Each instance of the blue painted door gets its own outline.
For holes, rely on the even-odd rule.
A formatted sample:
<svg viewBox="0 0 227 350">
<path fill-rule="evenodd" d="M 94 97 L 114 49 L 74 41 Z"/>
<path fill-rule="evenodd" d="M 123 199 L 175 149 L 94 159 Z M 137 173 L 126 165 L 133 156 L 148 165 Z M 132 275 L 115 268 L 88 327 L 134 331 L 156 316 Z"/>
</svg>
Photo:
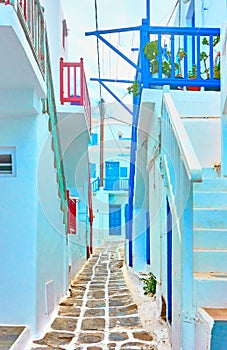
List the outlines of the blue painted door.
<svg viewBox="0 0 227 350">
<path fill-rule="evenodd" d="M 106 161 L 105 164 L 105 189 L 108 190 L 118 190 L 119 184 L 120 162 L 116 162 Z"/>
<path fill-rule="evenodd" d="M 215 321 L 214 325 L 212 329 L 211 338 L 211 345 L 210 349 L 213 350 L 226 350 L 227 348 L 227 322 L 225 321 Z"/>
<path fill-rule="evenodd" d="M 128 223 L 129 219 L 129 207 L 127 203 L 125 206 L 125 238 L 128 239 L 129 237 L 129 227 Z"/>
<path fill-rule="evenodd" d="M 106 178 L 113 178 L 118 179 L 119 177 L 119 171 L 120 167 L 119 162 L 115 162 L 107 161 L 105 163 L 105 170 Z"/>
<path fill-rule="evenodd" d="M 109 234 L 112 235 L 121 235 L 121 205 L 114 205 L 110 204 L 109 207 Z"/>
<path fill-rule="evenodd" d="M 149 266 L 150 264 L 150 220 L 149 211 L 147 211 L 146 216 L 146 261 Z"/>
<path fill-rule="evenodd" d="M 172 320 L 172 217 L 171 210 L 169 204 L 168 197 L 167 199 L 166 211 L 167 215 L 167 319 L 171 324 Z"/>
</svg>

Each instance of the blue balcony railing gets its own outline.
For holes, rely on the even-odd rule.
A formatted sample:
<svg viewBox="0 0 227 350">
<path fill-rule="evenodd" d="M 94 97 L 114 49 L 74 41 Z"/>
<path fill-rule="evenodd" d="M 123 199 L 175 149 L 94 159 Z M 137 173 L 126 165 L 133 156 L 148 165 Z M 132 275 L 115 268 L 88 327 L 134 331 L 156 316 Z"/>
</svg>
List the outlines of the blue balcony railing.
<svg viewBox="0 0 227 350">
<path fill-rule="evenodd" d="M 91 191 L 94 192 L 98 191 L 100 187 L 100 178 L 99 177 L 97 178 L 91 182 Z"/>
<path fill-rule="evenodd" d="M 129 187 L 129 179 L 109 178 L 105 178 L 104 181 L 104 190 L 115 191 L 124 190 L 122 191 L 127 191 Z"/>
<path fill-rule="evenodd" d="M 161 27 L 146 26 L 143 22 L 141 33 L 140 51 L 137 75 L 136 79 L 140 82 L 142 87 L 149 88 L 153 86 L 161 86 L 166 85 L 183 87 L 184 86 L 199 86 L 220 88 L 220 28 L 165 27 Z"/>
</svg>

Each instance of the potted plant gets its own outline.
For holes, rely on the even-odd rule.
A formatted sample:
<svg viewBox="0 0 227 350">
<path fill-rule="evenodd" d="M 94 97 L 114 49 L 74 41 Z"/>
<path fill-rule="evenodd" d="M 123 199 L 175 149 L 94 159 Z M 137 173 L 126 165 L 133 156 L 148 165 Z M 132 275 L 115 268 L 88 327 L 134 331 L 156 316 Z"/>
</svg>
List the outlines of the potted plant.
<svg viewBox="0 0 227 350">
<path fill-rule="evenodd" d="M 154 40 L 146 44 L 144 48 L 144 54 L 146 58 L 150 61 L 150 74 L 154 77 L 156 77 L 158 72 L 159 62 L 158 40 Z M 171 71 L 171 53 L 165 47 L 162 52 L 162 77 L 165 78 L 170 77 Z"/>
<path fill-rule="evenodd" d="M 188 73 L 188 78 L 191 79 L 196 79 L 197 77 L 197 66 L 198 65 L 194 64 L 191 69 Z M 200 91 L 201 89 L 201 87 L 199 86 L 186 86 L 186 89 L 189 91 Z"/>
<path fill-rule="evenodd" d="M 210 68 L 208 65 L 208 59 L 210 56 L 210 50 L 216 51 L 213 49 L 219 44 L 220 40 L 220 35 L 217 35 L 213 38 L 212 47 L 210 47 L 210 42 L 208 40 L 205 36 L 202 41 L 202 45 L 207 46 L 209 47 L 209 50 L 205 50 L 200 53 L 200 60 L 202 63 L 204 67 L 204 70 L 202 74 L 205 74 L 205 79 L 210 79 Z M 220 61 L 220 51 L 218 50 L 215 55 L 213 64 L 213 68 L 214 76 L 213 74 L 214 79 L 220 79 L 220 70 L 221 66 Z M 206 88 L 206 90 L 215 90 L 218 88 L 212 87 L 208 87 L 210 88 Z"/>
</svg>

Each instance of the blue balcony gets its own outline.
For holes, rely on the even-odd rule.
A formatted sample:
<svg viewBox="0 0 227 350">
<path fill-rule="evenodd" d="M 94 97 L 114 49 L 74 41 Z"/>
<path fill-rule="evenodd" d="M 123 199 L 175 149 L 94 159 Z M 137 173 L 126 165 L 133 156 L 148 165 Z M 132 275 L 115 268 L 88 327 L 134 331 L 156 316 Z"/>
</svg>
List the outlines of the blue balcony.
<svg viewBox="0 0 227 350">
<path fill-rule="evenodd" d="M 129 179 L 127 178 L 104 178 L 104 185 L 103 189 L 107 191 L 127 191 L 129 188 Z M 93 193 L 98 191 L 100 188 L 100 179 L 99 177 L 97 178 L 91 182 L 91 190 Z"/>
<path fill-rule="evenodd" d="M 127 191 L 129 187 L 129 179 L 119 178 L 104 178 L 104 190 L 113 191 Z"/>
<path fill-rule="evenodd" d="M 97 178 L 91 182 L 91 190 L 93 193 L 98 191 L 100 187 L 100 179 L 99 177 Z"/>
<path fill-rule="evenodd" d="M 137 68 L 136 81 L 141 88 L 149 88 L 166 85 L 173 87 L 179 88 L 187 86 L 220 89 L 220 28 L 165 27 L 155 27 L 146 25 L 146 20 L 144 20 L 140 30 L 141 35 L 139 61 Z"/>
</svg>

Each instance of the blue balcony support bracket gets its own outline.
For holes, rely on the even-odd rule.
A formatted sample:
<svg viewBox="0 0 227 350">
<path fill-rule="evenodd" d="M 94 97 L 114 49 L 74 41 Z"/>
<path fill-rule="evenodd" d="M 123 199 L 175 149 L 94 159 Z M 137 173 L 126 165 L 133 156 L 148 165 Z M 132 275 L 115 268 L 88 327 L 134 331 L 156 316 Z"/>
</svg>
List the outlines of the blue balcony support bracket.
<svg viewBox="0 0 227 350">
<path fill-rule="evenodd" d="M 125 55 L 119 50 L 105 39 L 105 38 L 100 35 L 100 33 L 102 33 L 104 34 L 108 32 L 111 33 L 115 33 L 123 31 L 124 30 L 122 29 L 115 29 L 117 30 L 104 31 L 100 31 L 88 32 L 84 34 L 87 35 L 94 35 L 116 53 L 123 59 L 133 67 L 137 70 L 138 70 L 140 71 L 140 67 L 137 65 Z M 139 27 L 130 27 L 132 28 L 127 28 L 127 29 L 131 31 L 138 30 L 141 28 Z M 125 29 L 124 31 L 126 31 L 126 28 Z"/>
<path fill-rule="evenodd" d="M 127 110 L 129 114 L 133 115 L 133 112 L 127 107 L 128 106 L 124 104 L 121 99 L 118 98 L 106 85 L 107 84 L 104 84 L 102 79 L 97 79 L 99 78 L 94 79 L 94 78 L 90 80 L 97 81 L 113 96 L 120 104 L 121 104 L 123 108 Z"/>
</svg>

